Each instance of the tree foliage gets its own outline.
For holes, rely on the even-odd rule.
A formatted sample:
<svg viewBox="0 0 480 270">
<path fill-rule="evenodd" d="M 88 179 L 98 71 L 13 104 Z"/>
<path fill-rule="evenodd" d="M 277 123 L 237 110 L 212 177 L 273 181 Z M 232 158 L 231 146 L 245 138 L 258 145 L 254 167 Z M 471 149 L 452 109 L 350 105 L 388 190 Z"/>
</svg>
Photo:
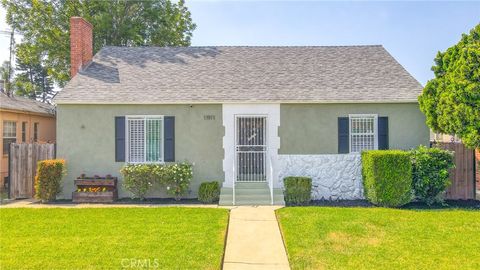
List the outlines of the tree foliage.
<svg viewBox="0 0 480 270">
<path fill-rule="evenodd" d="M 8 80 L 9 78 L 9 61 L 4 61 L 0 67 L 0 80 L 2 81 L 2 85 L 0 85 L 0 89 L 1 87 L 7 94 L 9 90 Z"/>
<path fill-rule="evenodd" d="M 43 66 L 41 59 L 35 51 L 35 48 L 29 44 L 20 44 L 19 48 L 19 54 L 17 57 L 16 69 L 17 73 L 15 78 L 13 81 L 13 86 L 17 95 L 25 96 L 34 99 L 39 99 L 44 102 L 46 102 L 51 99 L 54 94 L 53 83 L 51 78 L 48 74 L 47 68 Z"/>
<path fill-rule="evenodd" d="M 23 36 L 22 44 L 16 48 L 17 58 L 22 64 L 22 69 L 37 70 L 38 64 L 45 70 L 48 79 L 63 87 L 70 78 L 69 72 L 70 66 L 69 19 L 73 16 L 80 16 L 91 22 L 94 27 L 94 53 L 105 45 L 120 46 L 189 46 L 193 32 L 196 26 L 192 21 L 190 13 L 182 0 L 174 3 L 168 0 L 137 0 L 133 1 L 121 0 L 20 0 L 13 1 L 2 0 L 2 5 L 7 11 L 7 23 Z M 32 92 L 21 90 L 28 95 Z"/>
<path fill-rule="evenodd" d="M 463 34 L 459 43 L 449 48 L 444 52 L 439 52 L 435 59 L 435 64 L 432 68 L 435 74 L 435 78 L 427 82 L 422 94 L 419 98 L 420 107 L 426 116 L 428 126 L 436 132 L 447 134 L 454 134 L 458 136 L 467 147 L 474 148 L 480 147 L 480 24 L 471 30 L 469 34 Z"/>
</svg>

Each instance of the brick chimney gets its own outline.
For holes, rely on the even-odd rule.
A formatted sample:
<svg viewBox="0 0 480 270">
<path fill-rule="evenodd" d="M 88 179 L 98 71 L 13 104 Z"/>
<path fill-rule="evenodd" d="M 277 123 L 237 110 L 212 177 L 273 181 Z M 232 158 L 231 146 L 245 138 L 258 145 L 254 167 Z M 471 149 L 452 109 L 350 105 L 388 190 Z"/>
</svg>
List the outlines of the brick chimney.
<svg viewBox="0 0 480 270">
<path fill-rule="evenodd" d="M 71 63 L 70 74 L 72 78 L 87 64 L 92 60 L 93 54 L 93 26 L 87 21 L 81 17 L 70 17 L 70 49 L 71 47 L 70 55 Z"/>
</svg>

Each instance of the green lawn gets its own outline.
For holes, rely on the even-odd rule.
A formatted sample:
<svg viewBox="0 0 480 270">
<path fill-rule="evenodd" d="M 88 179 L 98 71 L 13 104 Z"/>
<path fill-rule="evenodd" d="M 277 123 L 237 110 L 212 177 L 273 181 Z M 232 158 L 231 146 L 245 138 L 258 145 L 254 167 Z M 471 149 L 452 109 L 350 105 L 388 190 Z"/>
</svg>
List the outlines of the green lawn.
<svg viewBox="0 0 480 270">
<path fill-rule="evenodd" d="M 69 209 L 52 208 L 48 209 L 0 209 L 0 269 L 122 269 L 122 267 L 129 269 L 146 268 L 155 269 L 220 269 L 224 248 L 224 243 L 228 219 L 228 211 L 224 209 L 186 208 L 99 208 Z"/>
<path fill-rule="evenodd" d="M 463 269 L 480 269 L 480 211 L 444 210 L 417 211 L 413 210 L 402 210 L 379 208 L 346 208 L 292 207 L 278 210 L 277 214 L 286 245 L 290 262 L 292 269 Z"/>
</svg>

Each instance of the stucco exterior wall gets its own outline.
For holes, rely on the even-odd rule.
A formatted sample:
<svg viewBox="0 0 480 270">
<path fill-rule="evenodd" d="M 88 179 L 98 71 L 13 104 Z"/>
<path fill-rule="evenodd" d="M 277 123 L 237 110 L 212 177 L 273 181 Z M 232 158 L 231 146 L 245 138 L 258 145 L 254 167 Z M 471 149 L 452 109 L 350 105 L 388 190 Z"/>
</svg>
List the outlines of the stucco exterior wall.
<svg viewBox="0 0 480 270">
<path fill-rule="evenodd" d="M 104 175 L 109 174 L 119 177 L 119 185 L 123 183 L 119 171 L 125 162 L 115 162 L 115 146 L 114 117 L 128 115 L 158 115 L 175 116 L 175 155 L 176 161 L 188 161 L 194 164 L 194 178 L 191 185 L 191 193 L 188 197 L 196 197 L 199 184 L 205 181 L 223 181 L 224 175 L 222 167 L 223 154 L 222 141 L 224 130 L 222 124 L 222 105 L 82 105 L 74 105 L 60 104 L 57 108 L 57 157 L 66 159 L 68 172 L 64 180 L 64 189 L 63 196 L 71 199 L 71 193 L 74 189 L 73 180 L 82 173 L 89 175 Z M 148 197 L 162 197 L 163 192 L 157 190 L 148 195 Z M 120 187 L 119 192 L 119 197 L 126 197 L 131 195 Z M 206 115 L 215 117 L 206 117 Z"/>
<path fill-rule="evenodd" d="M 34 134 L 34 123 L 39 123 L 38 128 L 38 142 L 55 142 L 56 133 L 55 116 L 51 115 L 34 114 L 23 112 L 0 110 L 0 153 L 2 156 L 0 166 L 0 188 L 3 188 L 4 179 L 8 174 L 8 155 L 3 155 L 3 125 L 4 121 L 12 121 L 16 122 L 16 135 L 17 143 L 22 143 L 22 123 L 26 122 L 26 143 L 33 142 Z"/>
<path fill-rule="evenodd" d="M 68 172 L 64 182 L 63 198 L 70 198 L 74 188 L 73 180 L 82 173 L 89 175 L 118 175 L 121 186 L 122 182 L 119 171 L 125 162 L 115 162 L 114 116 L 130 115 L 164 115 L 175 116 L 175 161 L 188 161 L 194 163 L 194 176 L 189 197 L 196 197 L 199 184 L 205 181 L 224 181 L 225 177 L 223 160 L 225 156 L 224 141 L 225 131 L 221 104 L 198 105 L 79 105 L 60 104 L 57 108 L 57 157 L 66 159 Z M 314 192 L 314 198 L 349 199 L 359 198 L 361 193 L 358 180 L 360 168 L 358 158 L 354 158 L 350 167 L 351 155 L 337 155 L 338 139 L 337 122 L 339 117 L 357 113 L 370 113 L 389 117 L 389 148 L 409 149 L 420 144 L 429 145 L 429 131 L 425 123 L 425 118 L 416 104 L 280 104 L 280 124 L 278 131 L 280 140 L 279 159 L 279 174 L 278 181 L 282 180 L 284 176 L 303 173 L 300 169 L 317 175 L 313 184 L 318 187 Z M 128 197 L 129 193 L 120 187 L 119 197 Z M 165 194 L 157 190 L 148 197 L 161 197 Z M 306 160 L 302 155 L 323 156 Z M 337 177 L 330 177 L 335 172 Z"/>
<path fill-rule="evenodd" d="M 418 104 L 282 104 L 280 108 L 281 118 L 281 123 L 279 129 L 279 133 L 281 140 L 279 154 L 338 154 L 338 117 L 346 117 L 350 114 L 378 114 L 378 116 L 387 116 L 389 119 L 389 149 L 409 149 L 417 146 L 421 144 L 425 145 L 429 145 L 429 130 L 425 123 L 425 117 L 419 109 Z"/>
</svg>

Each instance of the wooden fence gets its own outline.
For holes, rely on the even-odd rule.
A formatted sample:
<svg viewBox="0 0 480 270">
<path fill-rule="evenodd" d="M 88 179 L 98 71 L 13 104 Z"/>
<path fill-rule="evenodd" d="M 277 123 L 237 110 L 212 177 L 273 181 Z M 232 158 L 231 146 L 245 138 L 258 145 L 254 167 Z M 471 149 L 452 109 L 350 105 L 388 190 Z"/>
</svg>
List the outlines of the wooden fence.
<svg viewBox="0 0 480 270">
<path fill-rule="evenodd" d="M 32 198 L 34 195 L 34 179 L 36 172 L 37 162 L 41 160 L 51 159 L 55 158 L 55 144 L 42 144 L 34 143 L 30 144 L 24 143 L 17 144 L 17 143 L 10 144 L 9 161 L 9 193 L 11 199 L 24 198 Z"/>
<path fill-rule="evenodd" d="M 474 150 L 466 148 L 462 143 L 456 142 L 442 143 L 436 143 L 432 146 L 456 152 L 455 153 L 454 158 L 455 165 L 456 167 L 450 171 L 450 179 L 452 183 L 450 187 L 447 189 L 446 198 L 455 200 L 459 199 L 463 200 L 470 199 L 475 199 L 475 161 Z"/>
</svg>

